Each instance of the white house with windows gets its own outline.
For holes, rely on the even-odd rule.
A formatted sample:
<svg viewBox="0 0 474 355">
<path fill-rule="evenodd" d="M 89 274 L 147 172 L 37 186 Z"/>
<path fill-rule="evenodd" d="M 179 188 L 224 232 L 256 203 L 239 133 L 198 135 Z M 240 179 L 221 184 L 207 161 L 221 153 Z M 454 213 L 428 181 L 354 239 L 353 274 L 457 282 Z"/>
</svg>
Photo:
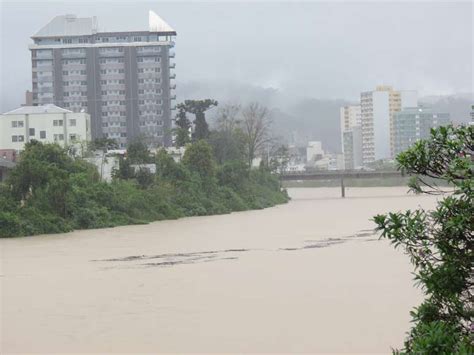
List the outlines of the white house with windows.
<svg viewBox="0 0 474 355">
<path fill-rule="evenodd" d="M 40 106 L 24 106 L 0 115 L 0 149 L 13 149 L 19 151 L 23 150 L 25 143 L 34 140 L 46 143 L 57 143 L 62 146 L 66 146 L 73 145 L 75 142 L 91 140 L 91 134 L 90 115 L 84 112 L 80 112 L 76 113 L 51 104 Z"/>
</svg>

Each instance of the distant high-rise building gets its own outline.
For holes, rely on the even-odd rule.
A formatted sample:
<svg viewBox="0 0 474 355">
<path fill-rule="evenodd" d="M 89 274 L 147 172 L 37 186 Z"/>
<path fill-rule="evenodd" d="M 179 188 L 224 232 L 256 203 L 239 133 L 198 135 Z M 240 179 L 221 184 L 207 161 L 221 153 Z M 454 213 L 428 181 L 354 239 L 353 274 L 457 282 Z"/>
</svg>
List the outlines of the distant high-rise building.
<svg viewBox="0 0 474 355">
<path fill-rule="evenodd" d="M 394 113 L 399 111 L 405 107 L 416 107 L 418 99 L 417 91 L 397 91 L 389 86 L 379 86 L 373 91 L 365 92 L 361 93 L 361 117 L 362 139 L 362 154 L 363 164 L 366 165 L 376 160 L 390 158 L 394 156 L 394 146 L 393 125 Z"/>
<path fill-rule="evenodd" d="M 344 160 L 344 169 L 349 170 L 359 168 L 363 166 L 362 155 L 362 137 L 361 126 L 357 125 L 352 127 L 352 128 L 343 132 L 343 144 L 344 154 L 343 152 Z"/>
<path fill-rule="evenodd" d="M 32 57 L 33 105 L 39 105 L 52 103 L 75 112 L 87 112 L 91 115 L 92 138 L 106 137 L 115 139 L 122 148 L 135 137 L 144 137 L 150 145 L 171 145 L 172 108 L 175 97 L 171 91 L 176 87 L 172 82 L 176 75 L 169 72 L 175 67 L 169 60 L 175 56 L 171 49 L 174 47 L 175 30 L 150 10 L 148 30 L 128 32 L 99 32 L 95 18 L 79 18 L 73 15 L 58 16 L 32 36 L 34 43 L 30 47 Z"/>
<path fill-rule="evenodd" d="M 361 123 L 361 105 L 349 105 L 340 108 L 340 117 L 341 129 L 341 133 L 346 130 L 348 130 L 355 126 L 359 126 Z"/>
<path fill-rule="evenodd" d="M 362 165 L 361 160 L 362 141 L 361 140 L 361 109 L 360 105 L 350 105 L 348 106 L 341 107 L 340 112 L 341 139 L 341 143 L 344 160 L 344 169 L 353 169 Z"/>
<path fill-rule="evenodd" d="M 324 156 L 324 152 L 322 148 L 322 143 L 319 141 L 311 141 L 307 143 L 306 152 L 306 162 L 309 163 L 313 162 L 320 159 Z"/>
<path fill-rule="evenodd" d="M 25 103 L 21 106 L 33 106 L 33 93 L 29 90 L 28 89 L 25 93 Z"/>
<path fill-rule="evenodd" d="M 406 108 L 394 114 L 394 153 L 396 155 L 408 149 L 417 140 L 429 138 L 431 129 L 439 126 L 448 125 L 450 122 L 450 117 L 449 113 L 444 113 L 435 111 L 430 108 L 418 107 L 414 107 L 410 108 Z"/>
</svg>

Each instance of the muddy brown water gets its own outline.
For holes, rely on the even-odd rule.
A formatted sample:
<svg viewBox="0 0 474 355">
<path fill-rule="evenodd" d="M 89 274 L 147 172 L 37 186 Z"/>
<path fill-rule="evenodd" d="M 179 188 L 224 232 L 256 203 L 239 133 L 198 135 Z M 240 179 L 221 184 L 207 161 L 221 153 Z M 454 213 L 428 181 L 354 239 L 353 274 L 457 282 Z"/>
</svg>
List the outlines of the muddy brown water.
<svg viewBox="0 0 474 355">
<path fill-rule="evenodd" d="M 404 187 L 390 188 L 347 188 L 347 199 L 341 199 L 339 188 L 290 189 L 293 200 L 288 204 L 263 210 L 159 222 L 145 225 L 81 231 L 64 234 L 0 240 L 1 353 L 182 353 L 186 352 L 215 353 L 309 352 L 314 353 L 390 353 L 390 348 L 400 346 L 409 327 L 409 310 L 421 301 L 421 292 L 413 286 L 411 267 L 406 256 L 375 236 L 370 218 L 377 213 L 419 207 L 432 208 L 437 200 L 433 197 L 407 195 Z"/>
</svg>

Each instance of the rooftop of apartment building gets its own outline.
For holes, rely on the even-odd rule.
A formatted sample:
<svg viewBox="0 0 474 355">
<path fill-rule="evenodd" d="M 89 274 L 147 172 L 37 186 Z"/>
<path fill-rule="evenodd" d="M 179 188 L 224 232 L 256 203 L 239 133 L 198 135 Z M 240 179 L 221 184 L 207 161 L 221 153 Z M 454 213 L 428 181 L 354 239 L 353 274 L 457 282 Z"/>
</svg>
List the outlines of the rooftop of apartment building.
<svg viewBox="0 0 474 355">
<path fill-rule="evenodd" d="M 35 34 L 31 38 L 35 40 L 41 38 L 72 37 L 76 37 L 98 35 L 105 34 L 109 35 L 111 34 L 118 35 L 122 33 L 147 33 L 151 32 L 166 35 L 176 35 L 176 31 L 165 21 L 155 13 L 153 11 L 149 11 L 149 24 L 148 29 L 139 29 L 131 31 L 122 31 L 101 32 L 99 29 L 96 17 L 92 17 L 80 18 L 75 15 L 70 14 L 57 16 L 44 26 Z"/>
<path fill-rule="evenodd" d="M 431 107 L 429 107 L 420 105 L 416 107 L 406 107 L 404 108 L 399 112 L 396 114 L 401 114 L 414 113 L 412 114 L 421 113 L 425 113 L 432 114 L 430 113 L 443 114 L 449 114 L 446 112 L 442 112 L 438 110 L 436 110 Z"/>
<path fill-rule="evenodd" d="M 61 113 L 72 113 L 74 112 L 57 106 L 53 104 L 45 104 L 47 105 L 33 106 L 23 106 L 19 108 L 9 111 L 3 114 L 4 115 L 22 115 L 29 114 L 27 115 L 36 114 L 43 114 L 48 113 L 46 114 Z"/>
</svg>

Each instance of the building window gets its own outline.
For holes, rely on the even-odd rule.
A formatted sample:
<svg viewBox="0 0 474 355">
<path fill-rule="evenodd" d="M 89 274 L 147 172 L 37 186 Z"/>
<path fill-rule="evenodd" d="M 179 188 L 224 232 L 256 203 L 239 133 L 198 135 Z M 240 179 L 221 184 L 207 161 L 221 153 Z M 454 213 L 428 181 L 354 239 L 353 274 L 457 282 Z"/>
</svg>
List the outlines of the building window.
<svg viewBox="0 0 474 355">
<path fill-rule="evenodd" d="M 76 119 L 70 119 L 69 122 L 69 126 L 76 126 Z"/>
<path fill-rule="evenodd" d="M 46 131 L 40 131 L 40 139 L 46 139 Z"/>
<path fill-rule="evenodd" d="M 35 128 L 29 128 L 29 136 L 35 136 Z"/>
<path fill-rule="evenodd" d="M 12 128 L 18 128 L 16 127 L 20 128 L 24 127 L 24 122 L 22 121 L 12 121 L 11 124 Z"/>
<path fill-rule="evenodd" d="M 75 142 L 77 139 L 77 135 L 75 134 L 70 134 L 69 139 L 70 137 L 70 141 Z"/>
<path fill-rule="evenodd" d="M 53 120 L 53 126 L 63 126 L 63 120 Z"/>
<path fill-rule="evenodd" d="M 18 136 L 14 135 L 12 137 L 12 142 L 17 142 L 18 140 Z"/>
</svg>

